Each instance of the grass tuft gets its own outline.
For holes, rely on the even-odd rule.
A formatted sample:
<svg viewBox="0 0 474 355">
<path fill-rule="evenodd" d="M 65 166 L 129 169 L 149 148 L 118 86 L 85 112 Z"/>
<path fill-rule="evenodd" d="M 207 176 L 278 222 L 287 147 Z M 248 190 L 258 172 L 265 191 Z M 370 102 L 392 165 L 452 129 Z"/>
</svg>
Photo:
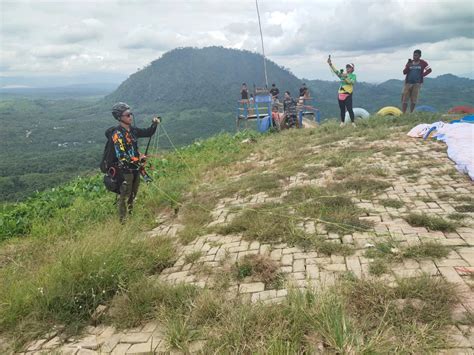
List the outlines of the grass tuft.
<svg viewBox="0 0 474 355">
<path fill-rule="evenodd" d="M 435 216 L 431 216 L 424 214 L 411 213 L 404 218 L 411 226 L 420 227 L 424 227 L 430 230 L 436 231 L 451 232 L 456 232 L 456 224 L 452 222 L 444 220 L 443 218 Z"/>
<path fill-rule="evenodd" d="M 389 207 L 398 209 L 403 207 L 404 205 L 403 201 L 394 199 L 382 199 L 384 200 L 380 200 L 380 204 L 385 207 Z"/>
<path fill-rule="evenodd" d="M 255 281 L 260 281 L 265 283 L 267 289 L 277 288 L 281 288 L 282 284 L 284 278 L 282 273 L 278 271 L 278 264 L 267 256 L 258 254 L 256 255 L 247 255 L 235 262 L 233 275 L 234 273 L 236 280 L 242 280 L 247 277 L 251 277 Z"/>
</svg>

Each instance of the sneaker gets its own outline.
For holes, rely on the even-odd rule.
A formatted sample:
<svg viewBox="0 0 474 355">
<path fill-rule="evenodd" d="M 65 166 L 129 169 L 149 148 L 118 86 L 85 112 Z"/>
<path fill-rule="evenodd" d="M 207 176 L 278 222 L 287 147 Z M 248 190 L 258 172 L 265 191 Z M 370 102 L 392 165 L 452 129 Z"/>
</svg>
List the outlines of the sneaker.
<svg viewBox="0 0 474 355">
<path fill-rule="evenodd" d="M 352 121 L 352 126 L 355 127 L 357 127 L 355 123 L 353 122 Z"/>
<path fill-rule="evenodd" d="M 340 124 L 340 127 L 344 127 L 344 123 L 342 121 Z"/>
</svg>

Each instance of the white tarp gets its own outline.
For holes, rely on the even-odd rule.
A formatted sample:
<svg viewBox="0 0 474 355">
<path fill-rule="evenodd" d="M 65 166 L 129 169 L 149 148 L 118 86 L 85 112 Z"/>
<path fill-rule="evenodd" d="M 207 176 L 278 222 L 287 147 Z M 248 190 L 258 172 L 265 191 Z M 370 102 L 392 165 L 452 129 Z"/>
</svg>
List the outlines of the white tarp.
<svg viewBox="0 0 474 355">
<path fill-rule="evenodd" d="M 448 147 L 447 150 L 448 157 L 455 162 L 457 170 L 470 176 L 471 180 L 474 180 L 474 124 L 470 123 L 462 123 L 446 124 L 442 122 L 437 122 L 430 125 L 422 124 L 415 127 L 406 134 L 412 137 L 422 137 L 433 128 L 435 129 L 434 136 L 437 139 L 446 143 Z"/>
</svg>

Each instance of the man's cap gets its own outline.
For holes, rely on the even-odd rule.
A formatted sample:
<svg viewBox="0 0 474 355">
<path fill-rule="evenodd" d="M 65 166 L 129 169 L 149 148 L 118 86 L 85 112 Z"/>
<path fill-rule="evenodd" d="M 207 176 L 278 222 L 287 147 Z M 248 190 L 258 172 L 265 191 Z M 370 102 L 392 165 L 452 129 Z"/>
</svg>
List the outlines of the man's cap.
<svg viewBox="0 0 474 355">
<path fill-rule="evenodd" d="M 123 102 L 119 102 L 115 104 L 114 104 L 112 108 L 112 113 L 113 117 L 117 120 L 120 120 L 124 112 L 131 109 L 129 105 Z"/>
<path fill-rule="evenodd" d="M 346 64 L 346 68 L 349 67 L 353 69 L 355 69 L 355 67 L 353 63 L 348 63 L 350 64 Z"/>
</svg>

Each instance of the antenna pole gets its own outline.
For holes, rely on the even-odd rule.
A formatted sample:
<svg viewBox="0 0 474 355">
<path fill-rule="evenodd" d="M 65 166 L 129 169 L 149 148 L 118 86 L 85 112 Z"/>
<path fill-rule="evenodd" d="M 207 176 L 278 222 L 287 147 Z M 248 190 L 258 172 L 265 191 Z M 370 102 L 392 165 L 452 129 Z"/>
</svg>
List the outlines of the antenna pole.
<svg viewBox="0 0 474 355">
<path fill-rule="evenodd" d="M 268 82 L 266 65 L 266 61 L 264 47 L 263 35 L 262 33 L 261 22 L 260 17 L 258 4 L 258 0 L 255 0 L 259 24 L 260 34 L 261 38 L 262 50 L 264 66 L 264 70 L 265 78 L 266 88 L 268 88 Z"/>
</svg>

